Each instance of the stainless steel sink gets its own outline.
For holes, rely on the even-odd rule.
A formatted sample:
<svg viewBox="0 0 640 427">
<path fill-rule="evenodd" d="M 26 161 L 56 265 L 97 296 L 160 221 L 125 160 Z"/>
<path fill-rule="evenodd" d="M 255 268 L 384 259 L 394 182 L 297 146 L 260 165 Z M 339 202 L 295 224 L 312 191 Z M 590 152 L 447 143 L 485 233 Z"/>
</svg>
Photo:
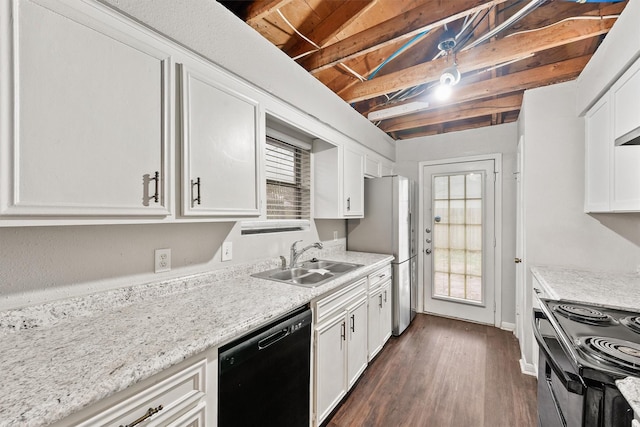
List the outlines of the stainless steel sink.
<svg viewBox="0 0 640 427">
<path fill-rule="evenodd" d="M 278 268 L 254 274 L 251 276 L 255 277 L 277 281 L 295 285 L 307 287 L 316 287 L 335 277 L 362 266 L 359 264 L 336 262 L 337 261 L 317 260 L 312 260 L 301 263 L 299 267 L 282 269 Z"/>
</svg>

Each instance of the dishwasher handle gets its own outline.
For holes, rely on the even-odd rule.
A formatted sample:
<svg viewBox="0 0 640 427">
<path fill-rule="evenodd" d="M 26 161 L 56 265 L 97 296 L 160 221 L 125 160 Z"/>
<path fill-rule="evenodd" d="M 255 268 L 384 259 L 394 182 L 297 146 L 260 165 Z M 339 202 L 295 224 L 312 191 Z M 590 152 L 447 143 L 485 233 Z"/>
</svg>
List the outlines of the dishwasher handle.
<svg viewBox="0 0 640 427">
<path fill-rule="evenodd" d="M 289 335 L 289 328 L 284 328 L 262 339 L 258 343 L 258 349 L 261 350 L 265 349 Z"/>
</svg>

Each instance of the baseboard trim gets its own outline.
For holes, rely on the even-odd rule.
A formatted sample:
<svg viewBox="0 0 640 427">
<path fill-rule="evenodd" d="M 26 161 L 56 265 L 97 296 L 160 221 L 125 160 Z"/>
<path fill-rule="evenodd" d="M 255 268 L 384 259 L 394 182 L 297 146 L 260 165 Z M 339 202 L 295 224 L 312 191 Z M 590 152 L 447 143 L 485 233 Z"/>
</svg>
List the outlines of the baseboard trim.
<svg viewBox="0 0 640 427">
<path fill-rule="evenodd" d="M 505 330 L 510 332 L 514 332 L 515 330 L 516 325 L 514 323 L 506 322 L 502 322 L 500 328 L 500 329 Z"/>
<path fill-rule="evenodd" d="M 532 376 L 537 377 L 537 370 L 536 370 L 534 365 L 530 363 L 526 363 L 523 358 L 519 359 L 519 360 L 521 372 L 524 374 Z"/>
</svg>

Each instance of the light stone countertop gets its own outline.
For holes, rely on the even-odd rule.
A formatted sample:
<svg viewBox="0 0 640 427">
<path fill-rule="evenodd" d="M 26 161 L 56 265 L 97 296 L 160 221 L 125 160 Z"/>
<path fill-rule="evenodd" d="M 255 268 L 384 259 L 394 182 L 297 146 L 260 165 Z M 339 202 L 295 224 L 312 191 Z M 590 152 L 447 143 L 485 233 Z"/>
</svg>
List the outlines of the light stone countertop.
<svg viewBox="0 0 640 427">
<path fill-rule="evenodd" d="M 330 291 L 368 274 L 392 260 L 393 256 L 353 252 L 335 252 L 321 258 L 365 265 L 316 288 L 307 288 L 251 277 L 250 274 L 276 267 L 276 261 L 235 266 L 219 271 L 39 305 L 0 313 L 0 426 L 19 425 L 37 426 L 50 424 L 170 367 L 188 358 L 236 338 Z"/>
<path fill-rule="evenodd" d="M 640 274 L 628 273 L 596 272 L 559 267 L 537 266 L 531 268 L 531 272 L 543 288 L 542 291 L 551 299 L 590 304 L 605 307 L 640 312 Z"/>
<path fill-rule="evenodd" d="M 616 384 L 623 395 L 632 408 L 636 415 L 636 416 L 640 416 L 640 378 L 632 377 L 628 377 L 624 379 L 616 381 Z"/>
</svg>

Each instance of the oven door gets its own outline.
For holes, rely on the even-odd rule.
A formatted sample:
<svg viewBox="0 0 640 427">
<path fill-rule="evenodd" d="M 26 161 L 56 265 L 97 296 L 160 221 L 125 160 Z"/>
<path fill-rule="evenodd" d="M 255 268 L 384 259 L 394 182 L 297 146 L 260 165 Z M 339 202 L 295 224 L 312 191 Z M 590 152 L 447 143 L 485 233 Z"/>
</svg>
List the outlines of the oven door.
<svg viewBox="0 0 640 427">
<path fill-rule="evenodd" d="M 583 425 L 583 413 L 586 388 L 584 383 L 574 370 L 558 339 L 556 332 L 544 313 L 534 308 L 533 323 L 533 332 L 540 349 L 538 372 L 538 411 L 539 425 L 543 427 L 575 427 Z"/>
</svg>

